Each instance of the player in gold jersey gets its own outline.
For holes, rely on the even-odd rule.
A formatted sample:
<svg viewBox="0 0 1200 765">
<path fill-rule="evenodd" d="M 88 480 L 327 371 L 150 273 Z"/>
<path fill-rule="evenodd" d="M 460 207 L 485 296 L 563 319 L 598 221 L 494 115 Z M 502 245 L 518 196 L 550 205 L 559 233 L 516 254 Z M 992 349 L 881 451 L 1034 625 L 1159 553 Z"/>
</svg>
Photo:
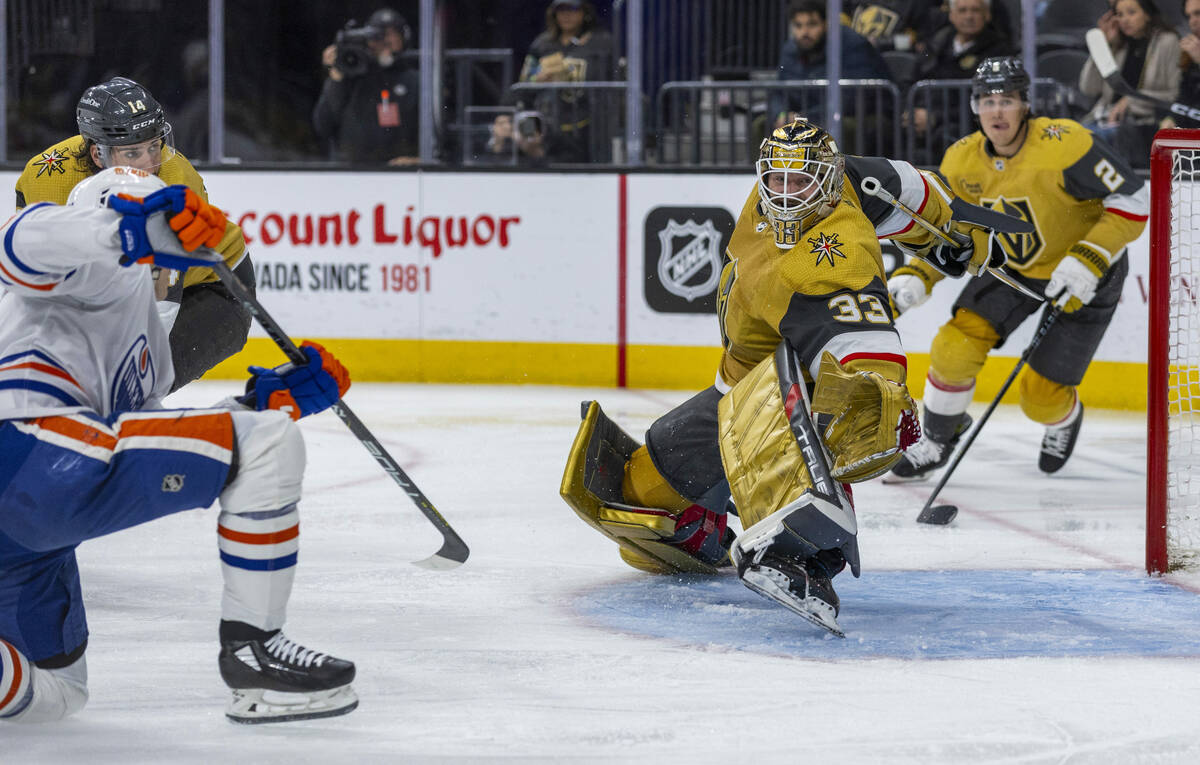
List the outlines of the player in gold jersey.
<svg viewBox="0 0 1200 765">
<path fill-rule="evenodd" d="M 65 204 L 73 187 L 105 168 L 123 165 L 157 174 L 166 184 L 184 184 L 208 201 L 203 181 L 186 157 L 175 151 L 170 127 L 160 105 L 145 88 L 126 78 L 118 77 L 87 89 L 76 106 L 80 134 L 55 144 L 29 160 L 16 184 L 16 210 L 41 202 Z M 180 274 L 166 271 L 159 280 L 160 311 L 168 323 L 176 390 L 243 348 L 252 318 L 209 269 L 197 267 Z M 255 280 L 241 228 L 231 221 L 216 249 L 246 285 L 253 290 Z"/>
<path fill-rule="evenodd" d="M 646 572 L 714 572 L 733 558 L 744 584 L 839 635 L 835 619 L 839 605 L 830 580 L 848 564 L 858 574 L 856 527 L 846 485 L 885 473 L 920 432 L 905 384 L 906 358 L 895 328 L 878 238 L 888 236 L 916 249 L 929 249 L 934 237 L 886 202 L 857 193 L 863 178 L 870 177 L 933 223 L 952 230 L 950 196 L 936 176 L 923 174 L 907 163 L 842 155 L 825 130 L 799 119 L 776 130 L 761 146 L 756 185 L 743 207 L 729 246 L 718 289 L 718 313 L 724 350 L 714 384 L 652 423 L 641 445 L 587 401 L 560 492 L 585 521 L 620 545 L 621 558 Z M 789 424 L 795 406 L 804 406 L 810 393 L 821 440 L 829 452 L 831 480 L 822 487 Z M 745 530 L 738 538 L 727 526 L 727 510 L 734 507 Z M 955 255 L 960 261 L 976 258 L 968 246 Z"/>
<path fill-rule="evenodd" d="M 1144 230 L 1150 200 L 1144 183 L 1118 155 L 1075 121 L 1031 116 L 1028 98 L 1029 78 L 1017 57 L 989 58 L 978 67 L 972 84 L 972 104 L 982 128 L 949 147 L 939 170 L 953 191 L 965 199 L 1022 217 L 1035 227 L 1033 234 L 997 235 L 1019 280 L 1062 310 L 1020 377 L 1020 407 L 1029 418 L 1046 426 L 1038 464 L 1042 472 L 1053 473 L 1067 463 L 1081 428 L 1083 408 L 1076 390 L 1116 309 L 1128 270 L 1124 247 Z M 898 478 L 923 478 L 946 462 L 971 419 L 965 413 L 986 356 L 1043 305 L 985 276 L 967 284 L 953 306 L 953 318 L 940 329 L 932 342 L 930 367 L 923 404 L 923 438 L 892 470 Z M 920 262 L 896 269 L 887 286 L 900 312 L 922 304 L 940 275 Z"/>
</svg>

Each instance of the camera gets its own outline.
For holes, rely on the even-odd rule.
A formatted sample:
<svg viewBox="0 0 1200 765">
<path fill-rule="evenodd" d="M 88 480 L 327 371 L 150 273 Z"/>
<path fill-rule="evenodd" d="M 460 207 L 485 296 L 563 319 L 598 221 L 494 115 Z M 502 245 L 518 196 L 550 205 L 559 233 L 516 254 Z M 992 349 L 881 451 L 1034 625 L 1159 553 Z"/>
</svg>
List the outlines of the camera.
<svg viewBox="0 0 1200 765">
<path fill-rule="evenodd" d="M 518 134 L 524 138 L 531 138 L 543 134 L 543 125 L 544 119 L 542 113 L 535 111 L 523 111 L 515 113 L 514 120 Z"/>
<path fill-rule="evenodd" d="M 368 45 L 369 41 L 379 38 L 379 31 L 369 26 L 356 27 L 356 22 L 350 20 L 344 29 L 339 30 L 335 38 L 335 55 L 334 66 L 341 71 L 346 78 L 360 77 L 366 73 L 373 55 Z"/>
</svg>

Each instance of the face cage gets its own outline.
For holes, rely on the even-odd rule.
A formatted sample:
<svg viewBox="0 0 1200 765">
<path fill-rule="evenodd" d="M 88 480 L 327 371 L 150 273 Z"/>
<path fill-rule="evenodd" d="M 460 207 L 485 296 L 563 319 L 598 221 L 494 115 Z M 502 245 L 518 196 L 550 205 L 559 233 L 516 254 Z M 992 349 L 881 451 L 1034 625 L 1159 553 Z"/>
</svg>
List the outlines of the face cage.
<svg viewBox="0 0 1200 765">
<path fill-rule="evenodd" d="M 151 173 L 157 173 L 162 164 L 166 162 L 175 155 L 174 137 L 170 123 L 163 123 L 162 131 L 156 138 L 125 145 L 115 146 L 96 144 L 103 169 L 119 166 L 130 166 Z"/>
<path fill-rule="evenodd" d="M 782 157 L 760 159 L 756 163 L 760 199 L 773 217 L 779 220 L 798 220 L 806 217 L 823 206 L 835 204 L 840 194 L 840 163 L 817 160 L 803 161 Z M 776 192 L 768 186 L 768 175 L 782 174 L 784 192 Z M 785 192 L 797 180 L 798 190 L 790 193 Z M 787 167 L 792 164 L 800 164 L 800 167 Z"/>
</svg>

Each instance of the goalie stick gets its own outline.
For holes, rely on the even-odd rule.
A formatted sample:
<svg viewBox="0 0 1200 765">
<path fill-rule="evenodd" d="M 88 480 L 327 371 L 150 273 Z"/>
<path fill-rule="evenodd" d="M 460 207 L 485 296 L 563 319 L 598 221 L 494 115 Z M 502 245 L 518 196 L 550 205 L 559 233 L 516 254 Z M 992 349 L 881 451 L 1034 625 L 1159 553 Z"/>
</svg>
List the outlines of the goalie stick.
<svg viewBox="0 0 1200 765">
<path fill-rule="evenodd" d="M 376 461 L 406 493 L 418 508 L 441 534 L 443 539 L 442 547 L 430 557 L 414 562 L 416 566 L 441 570 L 454 568 L 465 562 L 469 554 L 469 548 L 383 446 L 345 403 L 340 399 L 331 407 L 334 412 L 357 438 Z M 232 271 L 220 256 L 213 253 L 213 259 L 209 265 L 293 364 L 308 364 L 308 359 L 236 275 Z"/>
<path fill-rule="evenodd" d="M 1057 306 L 1052 308 L 1039 327 L 1034 337 L 986 410 L 975 425 L 941 477 L 917 517 L 916 522 L 933 525 L 945 525 L 950 523 L 958 513 L 958 506 L 947 504 L 934 506 L 933 503 L 999 403 L 1019 373 L 1062 312 L 1062 308 Z"/>
<path fill-rule="evenodd" d="M 1143 101 L 1154 106 L 1161 116 L 1168 115 L 1186 120 L 1195 125 L 1200 125 L 1200 108 L 1180 102 L 1172 102 L 1149 95 L 1135 89 L 1123 78 L 1112 51 L 1104 34 L 1100 29 L 1093 28 L 1084 35 L 1089 53 L 1100 75 L 1111 88 L 1118 94 Z"/>
</svg>

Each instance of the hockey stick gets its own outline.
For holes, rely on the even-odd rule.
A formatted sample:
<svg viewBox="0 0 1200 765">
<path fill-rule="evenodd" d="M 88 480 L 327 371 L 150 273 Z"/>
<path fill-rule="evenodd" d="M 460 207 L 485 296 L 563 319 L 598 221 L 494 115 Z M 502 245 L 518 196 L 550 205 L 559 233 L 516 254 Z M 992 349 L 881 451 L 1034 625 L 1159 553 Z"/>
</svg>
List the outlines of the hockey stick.
<svg viewBox="0 0 1200 765">
<path fill-rule="evenodd" d="M 942 475 L 920 512 L 916 520 L 920 523 L 935 525 L 945 525 L 950 523 L 958 513 L 958 506 L 947 504 L 933 506 L 934 501 L 984 426 L 1019 373 L 1062 312 L 1062 307 L 1054 306 L 1039 327 L 1035 335 L 993 400 L 969 434 L 966 440 L 955 454 L 950 464 Z"/>
<path fill-rule="evenodd" d="M 331 408 L 366 449 L 411 499 L 417 507 L 442 535 L 443 543 L 440 549 L 430 557 L 413 563 L 418 566 L 431 569 L 448 569 L 457 567 L 467 560 L 469 548 L 371 432 L 340 398 Z M 237 276 L 220 257 L 216 256 L 209 265 L 293 364 L 307 364 L 310 360 L 296 345 Z"/>
<path fill-rule="evenodd" d="M 1166 114 L 1188 120 L 1195 124 L 1200 124 L 1200 108 L 1179 102 L 1170 102 L 1144 93 L 1135 89 L 1123 78 L 1104 33 L 1099 29 L 1093 28 L 1084 35 L 1089 53 L 1100 75 L 1115 93 L 1143 101 L 1155 107 L 1161 117 Z"/>
<path fill-rule="evenodd" d="M 885 189 L 875 177 L 864 177 L 860 183 L 862 191 L 893 206 L 944 243 L 954 247 L 959 247 L 963 244 L 955 240 L 919 213 L 913 210 Z M 1018 281 L 1001 268 L 989 266 L 985 270 L 998 280 L 1028 297 L 1044 301 L 1043 296 L 1034 292 Z M 935 263 L 913 251 L 913 255 L 941 270 Z M 1030 226 L 1024 233 L 1032 231 Z M 1014 223 L 1024 223 L 1015 219 Z"/>
</svg>

